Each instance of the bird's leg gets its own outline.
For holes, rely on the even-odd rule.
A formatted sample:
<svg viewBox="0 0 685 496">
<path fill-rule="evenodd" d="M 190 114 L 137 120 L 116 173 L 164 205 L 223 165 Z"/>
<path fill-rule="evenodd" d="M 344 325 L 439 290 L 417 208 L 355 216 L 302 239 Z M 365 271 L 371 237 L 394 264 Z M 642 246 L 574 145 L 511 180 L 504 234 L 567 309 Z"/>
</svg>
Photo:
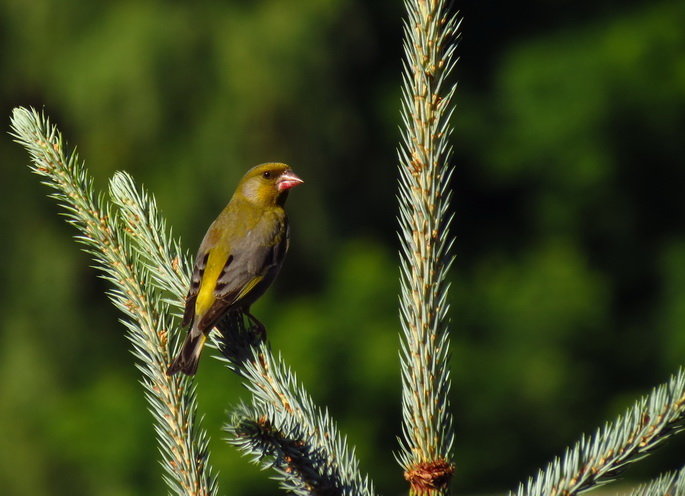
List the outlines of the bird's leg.
<svg viewBox="0 0 685 496">
<path fill-rule="evenodd" d="M 264 325 L 250 312 L 249 308 L 244 309 L 244 315 L 248 317 L 252 325 L 252 329 L 262 342 L 266 340 L 266 329 Z"/>
</svg>

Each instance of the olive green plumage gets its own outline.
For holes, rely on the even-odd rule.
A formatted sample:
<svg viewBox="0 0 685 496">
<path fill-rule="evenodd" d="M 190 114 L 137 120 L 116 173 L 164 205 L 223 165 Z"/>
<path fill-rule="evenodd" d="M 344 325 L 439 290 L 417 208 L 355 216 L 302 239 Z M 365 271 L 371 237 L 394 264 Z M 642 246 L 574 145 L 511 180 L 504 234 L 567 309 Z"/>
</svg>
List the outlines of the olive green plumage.
<svg viewBox="0 0 685 496">
<path fill-rule="evenodd" d="M 252 168 L 243 176 L 231 200 L 208 229 L 197 253 L 183 319 L 183 326 L 190 326 L 187 337 L 178 355 L 167 370 L 169 376 L 181 371 L 188 375 L 195 375 L 201 351 L 208 334 L 220 319 L 229 311 L 241 311 L 261 326 L 249 312 L 250 305 L 259 298 L 273 281 L 280 269 L 288 248 L 288 222 L 284 206 L 289 189 L 303 182 L 292 172 L 288 165 L 280 163 L 267 163 Z"/>
</svg>

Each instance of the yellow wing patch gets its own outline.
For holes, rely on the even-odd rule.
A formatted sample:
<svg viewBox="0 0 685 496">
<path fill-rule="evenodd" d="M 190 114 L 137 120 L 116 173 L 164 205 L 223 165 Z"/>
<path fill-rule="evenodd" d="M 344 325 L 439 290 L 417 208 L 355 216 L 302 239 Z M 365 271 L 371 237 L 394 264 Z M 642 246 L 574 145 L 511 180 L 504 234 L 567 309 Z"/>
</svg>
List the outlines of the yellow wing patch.
<svg viewBox="0 0 685 496">
<path fill-rule="evenodd" d="M 217 281 L 221 274 L 227 260 L 227 254 L 224 250 L 220 250 L 215 247 L 210 250 L 208 260 L 200 285 L 195 305 L 195 311 L 196 319 L 201 320 L 202 318 L 211 307 L 215 301 L 214 291 Z"/>
</svg>

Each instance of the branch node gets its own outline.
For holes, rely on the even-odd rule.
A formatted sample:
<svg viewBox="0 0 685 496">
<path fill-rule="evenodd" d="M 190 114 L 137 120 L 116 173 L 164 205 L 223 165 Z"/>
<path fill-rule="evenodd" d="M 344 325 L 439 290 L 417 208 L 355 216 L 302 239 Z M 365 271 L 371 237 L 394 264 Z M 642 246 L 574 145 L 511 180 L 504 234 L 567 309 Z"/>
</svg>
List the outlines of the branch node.
<svg viewBox="0 0 685 496">
<path fill-rule="evenodd" d="M 423 494 L 433 490 L 441 490 L 446 489 L 450 482 L 455 469 L 455 465 L 443 459 L 439 459 L 434 461 L 417 463 L 408 468 L 404 473 L 404 478 L 409 482 L 412 492 L 418 494 Z"/>
</svg>

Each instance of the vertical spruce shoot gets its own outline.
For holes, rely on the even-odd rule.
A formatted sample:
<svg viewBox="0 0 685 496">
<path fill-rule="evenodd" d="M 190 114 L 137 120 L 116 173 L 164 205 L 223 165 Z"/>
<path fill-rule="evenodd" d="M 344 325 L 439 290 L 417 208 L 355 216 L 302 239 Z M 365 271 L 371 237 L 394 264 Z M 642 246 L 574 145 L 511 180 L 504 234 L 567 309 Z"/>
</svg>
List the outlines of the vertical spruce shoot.
<svg viewBox="0 0 685 496">
<path fill-rule="evenodd" d="M 459 21 L 442 0 L 408 1 L 404 2 L 408 14 L 404 24 L 404 67 L 402 93 L 402 141 L 399 148 L 399 210 L 401 253 L 401 279 L 400 312 L 403 333 L 401 350 L 403 433 L 399 458 L 412 494 L 447 494 L 454 469 L 452 458 L 453 430 L 449 399 L 450 383 L 448 363 L 449 355 L 448 328 L 447 275 L 452 259 L 450 251 L 452 238 L 449 232 L 450 210 L 449 180 L 453 169 L 450 164 L 451 149 L 448 140 L 451 133 L 450 118 L 453 109 L 452 100 L 456 85 L 447 81 L 456 62 L 455 52 Z"/>
</svg>

